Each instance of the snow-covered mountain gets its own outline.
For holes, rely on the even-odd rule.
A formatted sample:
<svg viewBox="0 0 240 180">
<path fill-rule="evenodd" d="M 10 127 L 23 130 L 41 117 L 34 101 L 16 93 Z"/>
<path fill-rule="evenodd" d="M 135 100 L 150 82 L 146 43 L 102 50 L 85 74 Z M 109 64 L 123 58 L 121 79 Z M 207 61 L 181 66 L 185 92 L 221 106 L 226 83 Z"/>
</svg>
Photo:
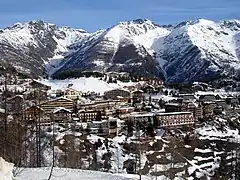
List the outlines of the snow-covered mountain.
<svg viewBox="0 0 240 180">
<path fill-rule="evenodd" d="M 105 30 L 100 30 L 92 33 L 88 33 L 82 30 L 76 30 L 65 27 L 61 27 L 40 21 L 35 21 L 23 24 L 16 24 L 13 26 L 5 29 L 0 32 L 0 52 L 2 57 L 2 61 L 7 61 L 12 64 L 20 70 L 34 74 L 41 75 L 45 73 L 56 76 L 63 72 L 75 70 L 81 71 L 85 70 L 112 71 L 126 71 L 138 75 L 142 75 L 155 76 L 164 78 L 169 82 L 187 82 L 192 81 L 207 80 L 224 75 L 231 75 L 239 72 L 240 42 L 240 21 L 236 20 L 227 20 L 216 22 L 203 19 L 183 22 L 176 25 L 167 25 L 160 26 L 147 19 L 139 19 L 131 21 L 123 22 Z"/>
<path fill-rule="evenodd" d="M 84 43 L 81 42 L 74 46 L 77 50 L 67 56 L 65 65 L 60 68 L 58 72 L 75 69 L 84 70 L 116 71 L 126 71 L 131 72 L 135 74 L 142 74 L 154 76 L 162 76 L 162 72 L 160 68 L 159 64 L 155 59 L 154 51 L 153 47 L 154 42 L 165 36 L 169 34 L 169 30 L 165 28 L 159 26 L 148 20 L 143 20 L 139 19 L 134 21 L 122 22 L 106 30 L 98 31 L 92 34 L 86 39 Z M 155 47 L 156 49 L 159 47 Z"/>
<path fill-rule="evenodd" d="M 237 21 L 223 21 L 219 23 L 214 22 L 209 20 L 199 19 L 199 20 L 181 23 L 175 27 L 171 33 L 164 39 L 163 49 L 160 53 L 160 57 L 166 61 L 164 67 L 165 73 L 166 71 L 168 81 L 180 82 L 185 81 L 203 80 L 207 80 L 220 75 L 225 74 L 229 74 L 234 73 L 234 70 L 239 68 L 239 59 L 236 52 L 236 33 L 238 33 L 240 29 L 240 23 Z"/>
<path fill-rule="evenodd" d="M 29 74 L 36 77 L 37 76 L 45 74 L 45 64 L 50 71 L 51 65 L 49 60 L 54 59 L 57 57 L 62 57 L 69 52 L 67 47 L 72 44 L 76 42 L 81 42 L 83 38 L 89 34 L 82 30 L 77 30 L 66 27 L 58 27 L 54 24 L 46 23 L 42 21 L 33 21 L 26 23 L 17 23 L 10 27 L 0 30 L 0 57 L 1 55 L 0 63 L 4 65 L 12 65 L 19 71 L 26 74 Z"/>
</svg>

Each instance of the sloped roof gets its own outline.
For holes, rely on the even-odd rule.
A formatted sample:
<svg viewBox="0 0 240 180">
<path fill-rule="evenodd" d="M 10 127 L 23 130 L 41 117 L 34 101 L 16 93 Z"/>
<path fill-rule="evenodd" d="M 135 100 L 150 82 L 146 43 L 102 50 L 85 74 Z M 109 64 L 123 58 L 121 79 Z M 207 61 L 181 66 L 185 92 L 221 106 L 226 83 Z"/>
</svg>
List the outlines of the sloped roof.
<svg viewBox="0 0 240 180">
<path fill-rule="evenodd" d="M 54 114 L 58 112 L 63 110 L 64 111 L 70 113 L 71 113 L 71 110 L 67 109 L 63 107 L 58 107 L 54 109 L 53 112 Z"/>
</svg>

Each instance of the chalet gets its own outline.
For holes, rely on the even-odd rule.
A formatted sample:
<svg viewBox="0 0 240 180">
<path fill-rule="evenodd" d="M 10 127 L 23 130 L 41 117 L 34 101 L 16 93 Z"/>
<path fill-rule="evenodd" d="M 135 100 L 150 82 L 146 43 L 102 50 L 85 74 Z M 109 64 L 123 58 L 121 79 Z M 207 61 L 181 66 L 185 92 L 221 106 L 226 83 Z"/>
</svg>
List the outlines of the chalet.
<svg viewBox="0 0 240 180">
<path fill-rule="evenodd" d="M 118 72 L 110 71 L 112 72 L 108 72 L 106 73 L 109 78 L 118 78 L 119 77 L 119 73 Z"/>
<path fill-rule="evenodd" d="M 192 86 L 193 91 L 195 92 L 200 91 L 204 91 L 205 89 L 202 85 L 198 84 L 196 84 Z"/>
<path fill-rule="evenodd" d="M 186 125 L 193 125 L 195 122 L 196 121 L 191 112 L 173 112 L 169 113 L 160 113 L 156 114 L 156 119 L 158 124 L 156 125 L 159 125 L 163 127 L 171 128 Z"/>
<path fill-rule="evenodd" d="M 133 91 L 137 88 L 133 85 L 128 85 L 130 86 L 125 86 L 122 88 L 130 91 Z"/>
<path fill-rule="evenodd" d="M 78 115 L 79 121 L 82 122 L 97 121 L 101 121 L 101 120 L 106 118 L 105 113 L 100 111 L 94 110 L 79 110 Z"/>
<path fill-rule="evenodd" d="M 60 89 L 59 89 L 55 91 L 56 97 L 59 97 L 64 96 L 64 90 Z"/>
<path fill-rule="evenodd" d="M 74 102 L 73 100 L 62 97 L 61 97 L 54 99 L 44 102 L 39 105 L 41 109 L 42 108 L 46 114 L 51 114 L 54 110 L 54 109 L 58 107 L 62 107 L 72 111 L 74 106 Z"/>
<path fill-rule="evenodd" d="M 131 99 L 128 97 L 117 96 L 116 99 L 117 100 L 119 100 L 121 102 L 127 102 Z"/>
<path fill-rule="evenodd" d="M 96 134 L 100 136 L 107 136 L 109 133 L 108 124 L 108 120 L 102 120 L 100 121 L 89 121 L 87 124 L 87 128 L 90 134 Z"/>
<path fill-rule="evenodd" d="M 221 106 L 224 110 L 228 109 L 228 105 L 224 99 L 219 99 L 212 102 L 215 102 L 217 106 Z"/>
<path fill-rule="evenodd" d="M 183 101 L 192 101 L 196 99 L 194 94 L 179 94 L 179 97 L 183 99 Z"/>
<path fill-rule="evenodd" d="M 148 78 L 148 83 L 155 86 L 160 86 L 164 85 L 164 81 L 160 79 L 154 78 L 150 78 L 149 80 Z"/>
<path fill-rule="evenodd" d="M 23 96 L 21 95 L 17 95 L 9 99 L 7 99 L 7 112 L 11 114 L 17 114 L 21 112 L 23 108 Z"/>
<path fill-rule="evenodd" d="M 213 94 L 208 94 L 204 95 L 200 95 L 199 97 L 199 101 L 202 102 L 206 102 L 215 101 L 216 99 L 215 95 Z"/>
<path fill-rule="evenodd" d="M 71 120 L 71 114 L 72 114 L 71 110 L 67 109 L 63 107 L 58 107 L 53 110 L 51 120 L 54 122 L 70 122 Z"/>
<path fill-rule="evenodd" d="M 120 72 L 119 75 L 119 77 L 124 79 L 128 79 L 130 75 L 130 73 L 126 72 Z"/>
<path fill-rule="evenodd" d="M 23 123 L 30 124 L 37 123 L 37 122 L 39 123 L 48 121 L 49 120 L 45 117 L 44 110 L 38 106 L 34 106 L 36 105 L 29 107 L 23 110 Z"/>
<path fill-rule="evenodd" d="M 141 90 L 136 90 L 132 92 L 132 95 L 133 101 L 137 102 L 135 101 L 142 102 L 144 99 L 144 94 L 142 93 L 145 93 Z"/>
<path fill-rule="evenodd" d="M 220 106 L 216 105 L 218 106 L 214 107 L 213 112 L 213 114 L 217 115 L 222 114 L 223 110 L 224 110 L 222 106 Z"/>
<path fill-rule="evenodd" d="M 146 86 L 142 89 L 145 93 L 153 93 L 155 90 L 154 86 L 150 85 L 148 85 Z"/>
<path fill-rule="evenodd" d="M 165 107 L 165 111 L 168 112 L 178 112 L 182 111 L 183 106 L 181 105 L 183 104 L 177 103 L 167 103 L 163 106 Z"/>
<path fill-rule="evenodd" d="M 117 99 L 118 96 L 124 97 L 128 97 L 129 99 L 130 95 L 130 91 L 129 91 L 125 89 L 113 89 L 115 90 L 111 90 L 104 93 L 105 100 L 106 99 Z"/>
<path fill-rule="evenodd" d="M 199 82 L 194 82 L 193 84 L 193 88 L 196 87 L 200 87 L 200 92 L 202 88 L 204 90 L 205 90 L 209 88 L 209 85 L 207 83 Z"/>
<path fill-rule="evenodd" d="M 230 96 L 232 97 L 227 97 L 226 99 L 226 103 L 232 106 L 236 106 L 235 107 L 239 104 L 239 101 L 237 97 L 234 97 Z"/>
<path fill-rule="evenodd" d="M 74 100 L 77 99 L 79 99 L 81 97 L 82 93 L 82 92 L 79 91 L 72 88 L 66 88 L 63 92 L 63 97 Z"/>
</svg>

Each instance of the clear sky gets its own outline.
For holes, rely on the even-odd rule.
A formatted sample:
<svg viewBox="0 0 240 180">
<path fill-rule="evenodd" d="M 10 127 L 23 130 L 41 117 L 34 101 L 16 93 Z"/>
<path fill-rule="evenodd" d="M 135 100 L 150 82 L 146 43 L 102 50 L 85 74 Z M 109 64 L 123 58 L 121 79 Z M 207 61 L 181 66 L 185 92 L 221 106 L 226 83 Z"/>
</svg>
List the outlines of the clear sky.
<svg viewBox="0 0 240 180">
<path fill-rule="evenodd" d="M 213 20 L 228 19 L 240 19 L 240 0 L 0 0 L 0 29 L 18 22 L 22 22 L 41 19 L 61 26 L 64 25 L 76 28 L 81 28 L 91 32 L 100 29 L 107 28 L 121 21 L 131 20 L 140 18 L 149 19 L 159 24 L 167 24 L 180 22 L 186 20 L 201 18 L 204 18 Z"/>
</svg>

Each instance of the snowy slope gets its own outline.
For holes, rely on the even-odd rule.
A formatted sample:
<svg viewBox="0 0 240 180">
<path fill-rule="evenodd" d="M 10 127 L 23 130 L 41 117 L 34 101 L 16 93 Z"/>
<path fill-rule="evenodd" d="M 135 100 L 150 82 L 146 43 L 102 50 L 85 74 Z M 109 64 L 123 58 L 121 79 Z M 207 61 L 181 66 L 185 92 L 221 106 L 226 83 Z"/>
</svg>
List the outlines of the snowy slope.
<svg viewBox="0 0 240 180">
<path fill-rule="evenodd" d="M 161 76 L 159 70 L 158 63 L 154 60 L 153 55 L 156 50 L 152 48 L 155 41 L 169 33 L 167 29 L 161 27 L 148 20 L 139 19 L 134 21 L 122 22 L 106 30 L 100 31 L 95 35 L 91 34 L 86 42 L 78 46 L 78 50 L 74 52 L 67 57 L 66 58 L 68 62 L 58 71 L 70 70 L 68 69 L 91 70 L 110 71 L 114 70 L 121 71 L 129 71 L 135 73 L 144 73 L 153 75 L 157 76 Z"/>
<path fill-rule="evenodd" d="M 0 158 L 0 180 L 12 180 L 13 174 L 12 172 L 13 170 L 14 165 L 11 163 L 6 162 L 1 156 Z"/>
<path fill-rule="evenodd" d="M 239 69 L 239 60 L 237 56 L 236 49 L 236 45 L 234 39 L 235 35 L 239 32 L 240 28 L 239 24 L 229 25 L 229 21 L 215 22 L 203 19 L 199 19 L 194 21 L 185 22 L 178 24 L 164 40 L 164 47 L 159 53 L 165 61 L 164 69 L 167 75 L 168 81 L 180 81 L 207 80 L 212 78 L 221 74 L 228 74 L 232 73 L 232 69 Z M 232 26 L 236 26 L 233 29 Z"/>
<path fill-rule="evenodd" d="M 57 80 L 49 80 L 45 79 L 41 80 L 42 83 L 47 85 L 51 86 L 52 90 L 62 89 L 67 88 L 69 84 L 74 84 L 70 87 L 72 88 L 83 92 L 94 92 L 102 94 L 106 91 L 118 88 L 122 88 L 125 86 L 130 86 L 136 84 L 132 82 L 124 83 L 125 82 L 112 83 L 108 83 L 102 80 L 97 79 L 97 78 L 90 77 L 88 78 L 82 77 L 80 78 L 73 79 Z"/>
<path fill-rule="evenodd" d="M 136 180 L 140 178 L 136 175 L 124 174 L 113 174 L 96 171 L 92 171 L 72 169 L 68 169 L 54 168 L 52 179 L 61 180 Z M 47 179 L 49 175 L 50 169 L 51 168 L 36 168 L 34 169 L 24 169 L 24 170 L 16 180 L 40 180 Z M 144 176 L 146 177 L 141 178 L 144 180 L 149 180 L 152 178 Z"/>
<path fill-rule="evenodd" d="M 68 70 L 74 68 L 81 70 L 94 70 L 107 71 L 111 70 L 122 71 L 127 71 L 133 73 L 141 72 L 146 75 L 165 77 L 168 82 L 177 82 L 201 80 L 207 80 L 222 75 L 229 75 L 235 73 L 235 70 L 239 69 L 239 35 L 240 25 L 239 21 L 234 20 L 215 22 L 203 19 L 199 19 L 192 21 L 183 22 L 177 25 L 161 26 L 157 25 L 149 20 L 138 19 L 133 21 L 122 22 L 98 34 L 89 42 L 82 46 L 76 51 L 68 56 L 66 65 L 62 66 L 59 71 Z"/>
<path fill-rule="evenodd" d="M 0 51 L 1 59 L 1 63 L 8 64 L 12 65 L 19 71 L 26 74 L 30 74 L 34 76 L 43 75 L 45 72 L 45 64 L 48 64 L 51 59 L 56 59 L 56 56 L 63 58 L 68 51 L 68 46 L 69 46 L 76 42 L 79 42 L 84 39 L 89 34 L 82 30 L 77 30 L 65 27 L 59 27 L 53 24 L 42 22 L 44 21 L 31 21 L 26 23 L 17 23 L 0 31 L 0 44 L 1 46 Z M 51 66 L 47 65 L 46 69 L 50 70 L 55 63 L 51 63 Z"/>
</svg>

